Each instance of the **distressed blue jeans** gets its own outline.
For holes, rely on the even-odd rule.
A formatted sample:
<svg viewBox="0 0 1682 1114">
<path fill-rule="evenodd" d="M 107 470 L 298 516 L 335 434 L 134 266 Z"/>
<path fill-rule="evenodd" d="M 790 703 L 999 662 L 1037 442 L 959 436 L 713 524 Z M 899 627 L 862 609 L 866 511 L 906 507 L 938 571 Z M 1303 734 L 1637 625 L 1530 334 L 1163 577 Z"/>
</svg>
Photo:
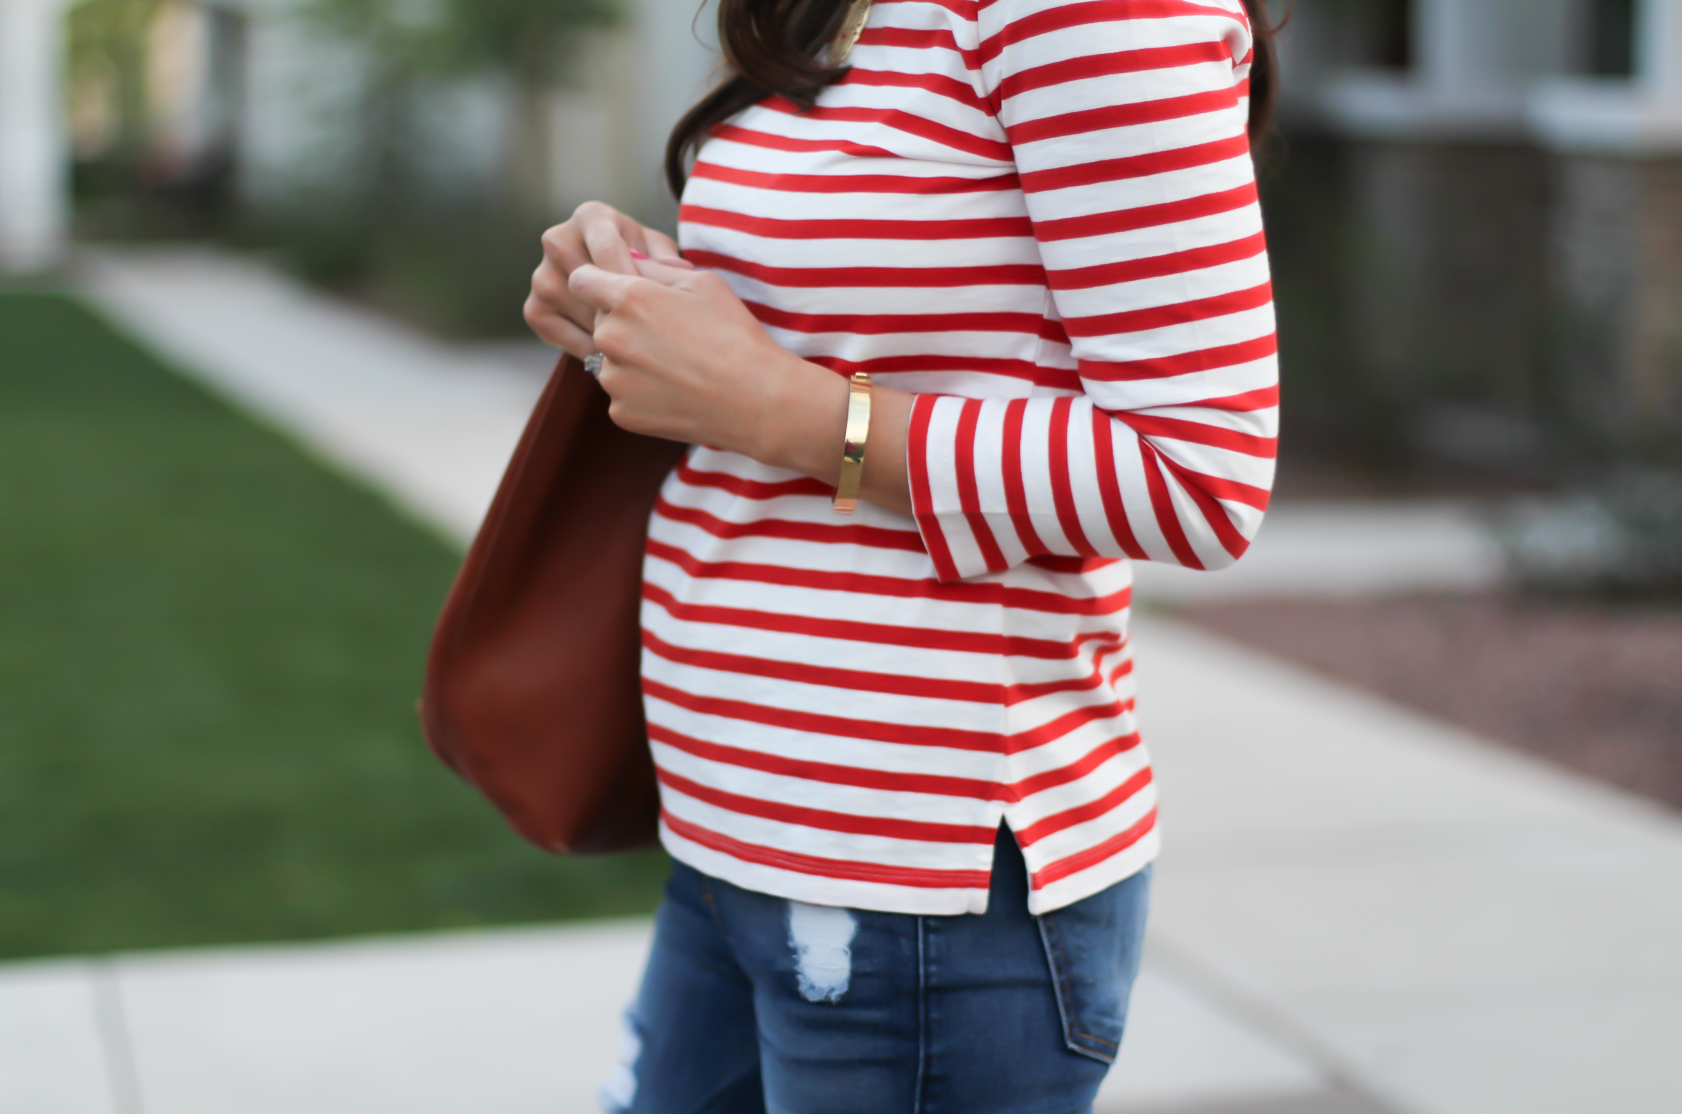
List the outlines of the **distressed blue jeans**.
<svg viewBox="0 0 1682 1114">
<path fill-rule="evenodd" d="M 1131 985 L 1137 975 L 1148 901 L 1148 870 L 1075 904 L 1035 918 L 1026 911 L 1027 872 L 1013 836 L 1001 828 L 986 915 L 918 916 L 814 906 L 751 892 L 677 864 L 656 922 L 654 942 L 638 997 L 629 1011 L 621 1064 L 602 1092 L 604 1109 L 616 1114 L 1085 1114 L 1120 1046 Z"/>
</svg>

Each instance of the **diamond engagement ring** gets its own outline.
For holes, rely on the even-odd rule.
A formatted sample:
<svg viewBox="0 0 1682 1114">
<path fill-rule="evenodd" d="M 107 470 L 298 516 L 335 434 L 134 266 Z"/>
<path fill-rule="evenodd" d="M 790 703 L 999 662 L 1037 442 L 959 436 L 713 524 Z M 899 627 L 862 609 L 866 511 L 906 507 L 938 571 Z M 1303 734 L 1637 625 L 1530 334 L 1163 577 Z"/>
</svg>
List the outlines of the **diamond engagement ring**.
<svg viewBox="0 0 1682 1114">
<path fill-rule="evenodd" d="M 584 358 L 582 367 L 593 377 L 599 379 L 602 373 L 604 357 L 603 353 L 594 353 Z"/>
</svg>

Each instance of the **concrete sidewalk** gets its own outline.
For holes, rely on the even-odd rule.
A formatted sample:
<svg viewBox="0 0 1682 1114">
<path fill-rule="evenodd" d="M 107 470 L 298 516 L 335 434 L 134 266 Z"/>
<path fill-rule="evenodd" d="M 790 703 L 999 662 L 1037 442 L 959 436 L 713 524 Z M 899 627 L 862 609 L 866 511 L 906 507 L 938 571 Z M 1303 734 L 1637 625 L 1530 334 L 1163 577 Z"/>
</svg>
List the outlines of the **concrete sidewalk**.
<svg viewBox="0 0 1682 1114">
<path fill-rule="evenodd" d="M 621 922 L 586 927 L 497 931 L 419 938 L 127 957 L 106 961 L 18 965 L 0 974 L 0 1109 L 37 1114 L 465 1114 L 583 1114 L 596 1109 L 595 1093 L 619 1050 L 618 1015 L 634 989 L 647 939 L 645 922 Z M 1356 1112 L 1360 1105 L 1305 1107 L 1330 1093 L 1296 1059 L 1223 1017 L 1171 979 L 1153 971 L 1141 979 L 1124 1063 L 1113 1076 L 1099 1111 L 1250 1111 L 1258 1099 L 1295 1111 Z"/>
<path fill-rule="evenodd" d="M 1125 1053 L 1101 1110 L 1298 1114 L 1391 1110 L 1401 1114 L 1675 1114 L 1682 1097 L 1682 826 L 1671 813 L 1487 745 L 1456 730 L 1145 612 L 1137 621 L 1142 717 L 1157 758 L 1166 830 L 1149 950 Z M 635 978 L 642 928 L 624 925 L 28 965 L 0 974 L 0 1108 L 86 1112 L 527 1110 L 583 1112 L 617 1042 L 615 1016 Z M 209 384 L 455 538 L 464 537 L 489 494 L 537 382 L 530 370 L 481 364 L 295 288 L 256 267 L 218 256 L 106 256 L 89 270 L 90 297 Z M 1473 508 L 1435 504 L 1277 510 L 1250 559 L 1212 588 L 1160 588 L 1160 594 L 1366 592 L 1498 583 L 1499 555 Z"/>
</svg>

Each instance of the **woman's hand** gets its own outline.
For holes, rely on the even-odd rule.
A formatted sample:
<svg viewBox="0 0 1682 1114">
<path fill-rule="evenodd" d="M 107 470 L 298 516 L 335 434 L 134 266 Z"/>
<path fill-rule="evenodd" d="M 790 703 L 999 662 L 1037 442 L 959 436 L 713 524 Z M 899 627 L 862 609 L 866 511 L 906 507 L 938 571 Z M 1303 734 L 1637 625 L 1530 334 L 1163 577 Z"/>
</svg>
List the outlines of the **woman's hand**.
<svg viewBox="0 0 1682 1114">
<path fill-rule="evenodd" d="M 636 275 L 632 250 L 687 268 L 671 238 L 648 228 L 603 203 L 592 201 L 580 205 L 569 220 L 548 230 L 542 237 L 544 260 L 533 274 L 532 289 L 523 309 L 526 322 L 541 339 L 582 359 L 598 351 L 590 338 L 595 326 L 595 311 L 581 301 L 568 289 L 568 279 L 580 267 L 588 263 L 614 273 Z"/>
<path fill-rule="evenodd" d="M 834 486 L 838 478 L 849 392 L 846 380 L 823 366 L 800 359 L 775 342 L 720 275 L 643 258 L 632 258 L 636 274 L 619 274 L 589 263 L 573 269 L 568 280 L 571 294 L 596 315 L 592 344 L 606 356 L 599 381 L 612 398 L 609 414 L 620 427 L 642 434 L 712 446 L 743 454 L 770 466 L 794 469 Z M 876 387 L 861 496 L 903 514 L 910 512 L 905 441 L 912 395 Z"/>
<path fill-rule="evenodd" d="M 571 272 L 570 293 L 597 314 L 592 342 L 606 357 L 599 380 L 612 397 L 610 414 L 616 423 L 632 432 L 718 447 L 764 460 L 778 455 L 782 432 L 776 418 L 800 393 L 817 392 L 832 400 L 845 395 L 845 385 L 833 374 L 798 359 L 774 341 L 720 275 L 633 258 L 634 274 L 626 275 L 588 264 Z"/>
</svg>

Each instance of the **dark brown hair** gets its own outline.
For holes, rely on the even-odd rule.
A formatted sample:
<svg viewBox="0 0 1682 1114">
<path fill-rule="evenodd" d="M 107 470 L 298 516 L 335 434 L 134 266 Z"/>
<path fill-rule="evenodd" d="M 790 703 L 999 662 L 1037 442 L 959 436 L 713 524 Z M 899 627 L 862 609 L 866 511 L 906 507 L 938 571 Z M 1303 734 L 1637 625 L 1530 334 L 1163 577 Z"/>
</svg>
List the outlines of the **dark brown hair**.
<svg viewBox="0 0 1682 1114">
<path fill-rule="evenodd" d="M 778 94 L 802 108 L 811 108 L 821 90 L 844 75 L 848 67 L 831 67 L 817 61 L 821 48 L 833 37 L 848 5 L 847 0 L 719 0 L 719 39 L 728 76 L 698 102 L 675 124 L 666 148 L 664 172 L 674 196 L 680 196 L 687 177 L 688 158 L 718 124 L 769 95 Z M 1272 39 L 1277 28 L 1265 10 L 1265 0 L 1243 0 L 1256 39 L 1251 79 L 1249 130 L 1253 139 L 1260 138 L 1271 124 L 1277 93 L 1277 68 Z"/>
</svg>

